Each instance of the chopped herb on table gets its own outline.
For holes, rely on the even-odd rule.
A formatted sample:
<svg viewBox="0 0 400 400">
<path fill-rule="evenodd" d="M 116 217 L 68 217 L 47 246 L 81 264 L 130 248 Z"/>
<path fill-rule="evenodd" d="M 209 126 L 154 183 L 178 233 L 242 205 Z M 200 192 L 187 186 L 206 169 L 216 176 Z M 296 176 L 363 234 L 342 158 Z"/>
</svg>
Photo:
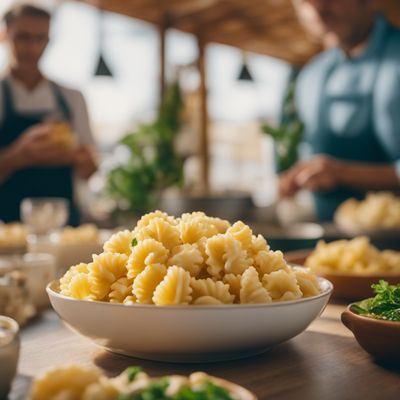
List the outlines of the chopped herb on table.
<svg viewBox="0 0 400 400">
<path fill-rule="evenodd" d="M 400 321 L 400 282 L 396 285 L 389 285 L 385 280 L 380 280 L 379 283 L 371 286 L 376 296 L 351 305 L 351 310 L 357 314 L 379 319 L 391 321 Z"/>
<path fill-rule="evenodd" d="M 130 366 L 132 367 L 128 367 L 126 371 L 127 373 L 129 382 L 130 382 L 134 381 L 137 375 L 141 372 L 142 372 L 142 368 L 137 366 Z"/>
<path fill-rule="evenodd" d="M 161 380 L 153 383 L 146 389 L 138 393 L 130 395 L 119 395 L 116 400 L 232 400 L 232 399 L 227 390 L 208 381 L 200 390 L 195 391 L 187 386 L 183 386 L 179 391 L 179 392 L 172 396 L 168 396 L 166 392 L 169 383 L 167 379 L 161 379 Z"/>
</svg>

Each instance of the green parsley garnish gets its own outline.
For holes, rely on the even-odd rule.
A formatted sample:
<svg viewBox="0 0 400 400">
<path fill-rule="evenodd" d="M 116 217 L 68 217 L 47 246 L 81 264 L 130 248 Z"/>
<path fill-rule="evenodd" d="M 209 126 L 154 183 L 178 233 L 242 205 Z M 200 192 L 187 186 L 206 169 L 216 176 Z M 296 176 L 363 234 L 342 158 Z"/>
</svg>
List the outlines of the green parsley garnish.
<svg viewBox="0 0 400 400">
<path fill-rule="evenodd" d="M 200 391 L 194 391 L 190 388 L 186 387 L 181 388 L 179 392 L 173 397 L 173 400 L 232 400 L 232 398 L 227 390 L 208 381 Z"/>
<path fill-rule="evenodd" d="M 126 370 L 128 377 L 129 382 L 130 382 L 134 381 L 137 376 L 141 371 L 142 373 L 142 368 L 137 366 L 130 366 L 132 367 L 128 367 Z"/>
<path fill-rule="evenodd" d="M 135 247 L 138 243 L 137 239 L 135 238 L 133 238 L 131 244 L 132 247 Z"/>
<path fill-rule="evenodd" d="M 350 307 L 352 311 L 357 314 L 379 319 L 391 321 L 400 321 L 400 283 L 396 285 L 389 285 L 389 283 L 381 279 L 378 284 L 374 284 L 371 286 L 374 291 L 375 297 L 370 298 L 354 304 Z"/>
<path fill-rule="evenodd" d="M 169 384 L 168 378 L 163 378 L 153 383 L 147 388 L 138 393 L 130 395 L 122 394 L 119 395 L 116 400 L 232 400 L 232 398 L 227 390 L 210 382 L 208 382 L 199 389 L 195 391 L 188 386 L 184 386 L 172 397 L 165 394 Z M 130 367 L 134 369 L 138 367 Z"/>
</svg>

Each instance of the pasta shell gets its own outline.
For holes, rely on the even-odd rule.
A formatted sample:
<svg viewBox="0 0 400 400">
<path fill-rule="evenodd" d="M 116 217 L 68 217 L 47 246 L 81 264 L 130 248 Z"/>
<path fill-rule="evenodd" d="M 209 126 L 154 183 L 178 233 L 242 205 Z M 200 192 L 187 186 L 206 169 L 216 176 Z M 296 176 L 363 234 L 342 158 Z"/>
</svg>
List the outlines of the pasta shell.
<svg viewBox="0 0 400 400">
<path fill-rule="evenodd" d="M 173 266 L 168 268 L 167 274 L 161 282 L 155 289 L 153 297 L 153 302 L 158 305 L 170 305 L 189 304 L 191 301 L 191 296 L 192 290 L 190 286 L 190 274 L 185 270 L 177 266 Z"/>
<path fill-rule="evenodd" d="M 165 266 L 161 264 L 156 264 L 152 265 L 146 266 L 144 270 L 138 275 L 134 281 L 133 286 L 133 293 L 139 303 L 146 304 L 152 304 L 152 297 L 155 289 L 158 285 L 164 278 L 167 272 L 167 270 Z"/>
</svg>

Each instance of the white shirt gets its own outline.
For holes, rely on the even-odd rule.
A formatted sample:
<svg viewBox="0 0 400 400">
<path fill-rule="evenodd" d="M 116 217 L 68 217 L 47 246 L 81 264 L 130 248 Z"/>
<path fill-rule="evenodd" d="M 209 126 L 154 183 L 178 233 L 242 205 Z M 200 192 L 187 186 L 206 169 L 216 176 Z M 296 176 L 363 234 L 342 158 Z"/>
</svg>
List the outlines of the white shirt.
<svg viewBox="0 0 400 400">
<path fill-rule="evenodd" d="M 28 90 L 22 83 L 9 76 L 6 78 L 10 84 L 13 106 L 16 112 L 22 113 L 47 112 L 50 116 L 58 117 L 60 111 L 52 85 L 47 79 L 43 79 L 33 90 Z M 71 89 L 58 85 L 62 95 L 70 110 L 72 117 L 71 124 L 74 132 L 77 134 L 79 143 L 92 145 L 93 141 L 86 104 L 83 96 L 79 91 Z M 4 99 L 3 88 L 0 84 L 0 127 L 4 120 Z"/>
</svg>

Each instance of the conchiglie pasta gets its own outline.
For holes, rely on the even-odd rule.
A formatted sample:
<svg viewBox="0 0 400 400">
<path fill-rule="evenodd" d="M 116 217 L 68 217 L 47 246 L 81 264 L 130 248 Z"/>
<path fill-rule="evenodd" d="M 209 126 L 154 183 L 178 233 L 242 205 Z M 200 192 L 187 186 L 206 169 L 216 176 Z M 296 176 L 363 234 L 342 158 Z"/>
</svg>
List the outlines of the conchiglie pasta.
<svg viewBox="0 0 400 400">
<path fill-rule="evenodd" d="M 211 276 L 218 276 L 222 275 L 222 271 L 224 270 L 225 262 L 225 239 L 224 235 L 220 234 L 206 240 L 205 249 L 206 254 L 208 257 L 206 261 L 208 267 L 207 269 Z"/>
<path fill-rule="evenodd" d="M 142 241 L 146 239 L 153 239 L 163 244 L 163 246 L 169 250 L 178 245 L 181 244 L 180 236 L 180 232 L 177 226 L 173 225 L 164 219 L 159 217 L 157 217 L 150 220 L 147 226 L 143 228 L 139 228 L 135 236 L 138 241 Z"/>
<path fill-rule="evenodd" d="M 146 266 L 154 264 L 165 264 L 168 257 L 169 252 L 163 245 L 163 244 L 154 239 L 145 239 L 137 244 L 133 249 L 128 261 L 127 266 L 127 276 L 130 278 L 134 278 L 145 269 Z"/>
<path fill-rule="evenodd" d="M 254 257 L 256 257 L 259 252 L 262 251 L 267 251 L 267 253 L 270 249 L 270 248 L 265 239 L 262 235 L 258 235 L 258 236 L 253 235 L 252 238 L 250 250 L 250 254 Z"/>
<path fill-rule="evenodd" d="M 226 233 L 227 229 L 230 227 L 230 223 L 226 220 L 220 219 L 221 218 L 208 217 L 209 222 L 217 229 L 218 233 Z"/>
<path fill-rule="evenodd" d="M 70 288 L 69 288 L 71 280 L 74 276 L 80 273 L 88 274 L 88 267 L 86 263 L 80 263 L 80 264 L 73 266 L 72 265 L 69 269 L 60 280 L 60 293 L 67 296 L 71 296 Z"/>
<path fill-rule="evenodd" d="M 229 291 L 229 285 L 225 284 L 221 281 L 214 281 L 210 278 L 204 279 L 196 279 L 192 278 L 191 283 L 192 293 L 192 297 L 195 303 L 198 298 L 202 297 L 207 296 L 211 297 L 217 300 L 222 304 L 230 304 L 234 302 L 234 297 Z"/>
<path fill-rule="evenodd" d="M 123 299 L 123 304 L 127 305 L 131 305 L 137 303 L 137 301 L 136 297 L 132 294 L 127 296 L 126 296 L 124 300 Z"/>
<path fill-rule="evenodd" d="M 296 279 L 296 275 L 291 271 L 279 270 L 263 276 L 263 286 L 266 288 L 273 300 L 283 301 L 294 300 L 298 299 L 302 297 L 302 293 L 300 289 L 299 285 Z"/>
<path fill-rule="evenodd" d="M 127 230 L 114 234 L 105 244 L 103 253 L 93 256 L 93 262 L 86 264 L 82 263 L 71 267 L 60 280 L 60 293 L 74 298 L 92 301 L 104 301 L 132 306 L 136 304 L 154 304 L 159 306 L 176 305 L 207 305 L 268 303 L 272 301 L 282 301 L 317 295 L 321 291 L 315 275 L 306 269 L 294 270 L 286 263 L 282 251 L 271 251 L 264 237 L 254 235 L 251 229 L 241 221 L 231 224 L 227 221 L 207 216 L 204 212 L 185 213 L 178 219 L 160 211 L 155 211 L 142 217 L 132 231 Z M 328 259 L 321 263 L 322 256 L 311 257 L 307 262 L 325 266 L 337 262 L 340 268 L 346 268 L 349 263 L 354 263 L 353 270 L 362 270 L 373 267 L 377 262 L 378 251 L 370 248 L 363 238 L 351 244 L 351 254 L 346 254 L 347 247 L 341 244 L 333 248 L 323 243 L 318 244 L 317 249 L 327 249 Z M 388 272 L 396 269 L 399 261 L 393 251 L 384 253 Z M 368 265 L 364 262 L 368 257 L 372 260 Z"/>
<path fill-rule="evenodd" d="M 59 367 L 57 369 L 49 371 L 42 376 L 36 379 L 33 385 L 31 393 L 31 400 L 37 400 L 80 399 L 83 392 L 88 386 L 99 381 L 101 375 L 99 371 L 93 368 L 89 369 L 74 365 Z"/>
<path fill-rule="evenodd" d="M 281 251 L 260 250 L 253 260 L 255 261 L 254 265 L 258 270 L 261 276 L 270 273 L 274 271 L 283 270 L 288 270 L 288 266 Z"/>
<path fill-rule="evenodd" d="M 241 274 L 251 265 L 252 259 L 248 257 L 247 252 L 242 248 L 241 243 L 232 236 L 228 234 L 219 234 L 207 240 L 206 245 L 206 253 L 208 256 L 206 262 L 208 266 L 207 270 L 212 277 L 219 278 L 225 273 Z"/>
<path fill-rule="evenodd" d="M 126 266 L 128 257 L 124 254 L 106 252 L 99 255 L 93 255 L 93 262 L 88 265 L 89 273 L 89 279 L 92 286 L 92 289 L 98 300 L 103 299 L 109 292 L 112 284 L 118 279 L 126 275 Z"/>
<path fill-rule="evenodd" d="M 168 268 L 167 274 L 161 282 L 156 288 L 152 299 L 155 304 L 163 306 L 170 305 L 189 304 L 192 298 L 191 294 L 192 290 L 190 283 L 191 278 L 189 272 L 182 268 L 177 266 L 173 266 Z"/>
<path fill-rule="evenodd" d="M 90 278 L 88 274 L 84 273 L 76 273 L 72 278 L 69 284 L 69 296 L 79 299 L 86 300 L 95 300 L 97 296 L 94 292 L 93 286 Z"/>
<path fill-rule="evenodd" d="M 125 230 L 120 232 L 113 234 L 109 240 L 105 242 L 104 247 L 103 246 L 105 252 L 118 253 L 129 255 L 131 252 L 131 243 L 135 235 L 129 230 Z"/>
<path fill-rule="evenodd" d="M 226 235 L 226 239 L 225 250 L 226 252 L 225 257 L 225 261 L 224 270 L 226 273 L 241 274 L 252 265 L 253 261 L 248 255 L 247 251 L 243 249 L 240 242 L 234 238 L 229 235 Z"/>
<path fill-rule="evenodd" d="M 132 279 L 130 279 L 126 277 L 121 277 L 111 285 L 110 289 L 110 293 L 108 295 L 109 301 L 112 303 L 123 303 L 123 302 L 127 296 L 131 294 L 132 290 Z"/>
<path fill-rule="evenodd" d="M 193 305 L 204 306 L 208 306 L 223 305 L 224 303 L 216 298 L 211 296 L 203 296 L 199 297 L 192 303 Z"/>
<path fill-rule="evenodd" d="M 242 247 L 242 248 L 247 250 L 251 248 L 252 243 L 253 235 L 252 231 L 249 226 L 245 224 L 241 221 L 237 221 L 237 222 L 227 229 L 226 233 L 232 235 L 235 239 L 239 241 Z"/>
<path fill-rule="evenodd" d="M 196 245 L 183 244 L 172 249 L 171 256 L 168 260 L 167 265 L 169 266 L 176 265 L 185 269 L 194 277 L 198 276 L 201 270 L 204 259 L 199 249 Z"/>
<path fill-rule="evenodd" d="M 334 219 L 339 226 L 355 231 L 383 228 L 383 229 L 398 228 L 400 225 L 400 198 L 393 193 L 381 191 L 382 192 L 368 193 L 365 199 L 360 201 L 353 198 L 347 200 L 339 206 L 335 213 Z"/>
<path fill-rule="evenodd" d="M 387 250 L 380 251 L 372 245 L 367 237 L 357 237 L 351 240 L 340 240 L 327 243 L 320 241 L 315 249 L 306 260 L 305 265 L 310 268 L 313 272 L 320 273 L 335 273 L 365 275 L 400 274 L 400 252 Z"/>
<path fill-rule="evenodd" d="M 319 286 L 318 279 L 316 275 L 312 274 L 304 268 L 295 267 L 293 270 L 295 274 L 297 282 L 299 286 L 302 293 L 303 297 L 307 297 L 314 296 L 319 294 Z"/>
<path fill-rule="evenodd" d="M 153 294 L 155 289 L 158 285 L 164 278 L 167 272 L 167 270 L 165 266 L 161 264 L 155 264 L 153 265 L 146 266 L 144 270 L 138 275 L 134 281 L 133 286 L 133 293 L 139 303 L 146 304 L 152 304 L 152 300 Z"/>
<path fill-rule="evenodd" d="M 185 243 L 191 244 L 195 243 L 201 239 L 205 237 L 207 238 L 213 236 L 218 233 L 217 228 L 211 224 L 207 224 L 207 222 L 204 218 L 200 217 L 196 217 L 190 220 L 181 221 L 179 224 L 180 233 L 182 242 Z"/>
<path fill-rule="evenodd" d="M 241 275 L 227 274 L 223 277 L 223 282 L 229 285 L 229 292 L 235 296 L 235 302 L 238 303 L 240 302 L 240 298 L 241 280 Z"/>
<path fill-rule="evenodd" d="M 245 304 L 267 303 L 271 302 L 271 297 L 268 292 L 263 286 L 259 279 L 258 273 L 254 267 L 249 267 L 243 274 L 241 278 L 240 298 L 240 302 Z"/>
<path fill-rule="evenodd" d="M 157 210 L 144 215 L 140 218 L 140 219 L 137 224 L 137 228 L 139 229 L 147 227 L 154 218 L 160 218 L 164 220 L 172 225 L 176 225 L 178 223 L 177 222 L 174 217 L 170 216 L 167 213 Z"/>
</svg>

